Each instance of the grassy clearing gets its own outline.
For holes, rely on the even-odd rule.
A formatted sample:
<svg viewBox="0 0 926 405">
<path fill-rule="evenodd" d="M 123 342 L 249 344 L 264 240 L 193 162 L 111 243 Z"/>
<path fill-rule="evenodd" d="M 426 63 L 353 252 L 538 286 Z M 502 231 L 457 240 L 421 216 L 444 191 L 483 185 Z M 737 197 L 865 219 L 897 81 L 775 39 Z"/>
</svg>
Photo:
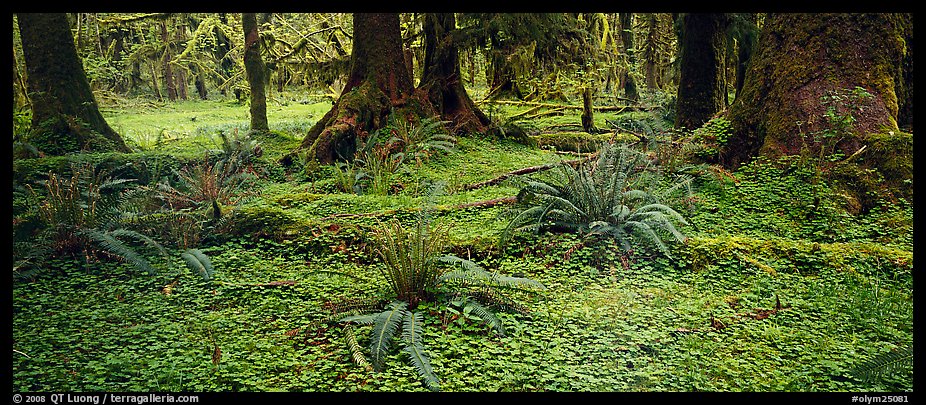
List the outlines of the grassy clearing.
<svg viewBox="0 0 926 405">
<path fill-rule="evenodd" d="M 260 182 L 260 196 L 237 207 L 233 222 L 238 234 L 221 237 L 201 247 L 217 269 L 212 283 L 201 280 L 179 261 L 154 263 L 160 273 L 152 278 L 119 263 L 50 260 L 47 271 L 13 284 L 13 391 L 425 391 L 414 370 L 397 355 L 390 357 L 383 372 L 368 372 L 353 363 L 341 328 L 308 327 L 326 315 L 326 305 L 344 299 L 376 296 L 386 289 L 368 244 L 369 216 L 326 218 L 337 214 L 392 213 L 374 218 L 412 220 L 426 199 L 422 181 L 445 181 L 445 193 L 435 198 L 434 220 L 450 224 L 454 253 L 500 273 L 536 279 L 548 288 L 540 297 L 526 301 L 530 315 L 499 313 L 508 335 L 496 338 L 484 325 L 442 306 L 424 307 L 425 339 L 434 369 L 445 391 L 912 391 L 913 370 L 902 368 L 868 382 L 853 376 L 853 370 L 872 357 L 897 351 L 913 340 L 912 205 L 888 205 L 861 216 L 846 215 L 825 185 L 809 184 L 804 173 L 761 162 L 735 173 L 735 181 L 702 176 L 696 180 L 695 203 L 686 210 L 688 243 L 674 247 L 675 260 L 637 254 L 626 266 L 589 248 L 574 250 L 580 239 L 570 235 L 520 236 L 501 251 L 496 244 L 506 206 L 483 209 L 440 209 L 459 204 L 513 196 L 518 190 L 508 183 L 466 192 L 462 187 L 519 168 L 552 162 L 564 158 L 548 150 L 476 137 L 462 137 L 456 152 L 407 169 L 395 178 L 396 192 L 385 196 L 341 193 L 334 186 L 330 168 L 273 176 Z M 247 127 L 247 107 L 225 102 L 197 101 L 140 113 L 118 112 L 107 117 L 115 128 L 145 150 L 162 136 L 162 148 L 178 151 L 207 146 L 216 133 Z M 283 126 L 278 142 L 265 142 L 267 164 L 297 143 L 302 131 L 329 108 L 326 103 L 272 105 L 269 120 Z M 356 333 L 362 347 L 367 333 Z"/>
</svg>

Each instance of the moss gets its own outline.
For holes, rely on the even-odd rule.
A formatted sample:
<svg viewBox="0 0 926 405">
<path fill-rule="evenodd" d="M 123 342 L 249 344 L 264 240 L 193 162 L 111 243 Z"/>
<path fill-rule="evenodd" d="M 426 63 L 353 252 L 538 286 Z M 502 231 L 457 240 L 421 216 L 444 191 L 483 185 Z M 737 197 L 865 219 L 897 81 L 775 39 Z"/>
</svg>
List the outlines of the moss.
<svg viewBox="0 0 926 405">
<path fill-rule="evenodd" d="M 530 137 L 538 147 L 543 148 L 553 147 L 561 151 L 584 152 L 592 152 L 597 150 L 599 146 L 603 143 L 614 141 L 621 142 L 635 142 L 640 139 L 633 134 L 621 133 L 616 135 L 611 133 L 601 134 L 591 134 L 584 132 L 558 132 L 538 135 Z"/>
<path fill-rule="evenodd" d="M 729 115 L 735 135 L 724 152 L 724 161 L 731 167 L 736 167 L 758 154 L 771 157 L 799 153 L 804 144 L 800 134 L 812 134 L 826 129 L 825 108 L 820 98 L 829 91 L 862 87 L 874 96 L 861 105 L 852 128 L 852 133 L 861 134 L 885 130 L 897 131 L 898 98 L 894 92 L 896 80 L 899 76 L 904 44 L 896 39 L 900 25 L 892 14 L 792 14 L 782 13 L 770 18 L 760 39 L 759 49 L 751 62 L 741 94 L 731 108 Z"/>
<path fill-rule="evenodd" d="M 913 251 L 895 249 L 872 243 L 820 243 L 797 240 L 779 239 L 759 239 L 737 236 L 725 236 L 723 237 L 690 237 L 679 252 L 680 256 L 685 257 L 689 260 L 694 271 L 704 271 L 721 264 L 728 266 L 740 266 L 744 269 L 753 269 L 773 274 L 781 272 L 794 272 L 798 273 L 817 272 L 827 268 L 838 271 L 863 272 L 878 272 L 898 276 L 912 276 L 913 266 Z"/>
</svg>

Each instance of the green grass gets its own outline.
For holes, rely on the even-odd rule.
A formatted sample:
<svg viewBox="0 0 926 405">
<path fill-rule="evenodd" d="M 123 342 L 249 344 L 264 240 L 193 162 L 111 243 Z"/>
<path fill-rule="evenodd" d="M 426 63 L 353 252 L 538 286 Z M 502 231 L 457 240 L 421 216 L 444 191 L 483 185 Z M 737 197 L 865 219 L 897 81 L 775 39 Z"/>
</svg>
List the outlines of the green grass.
<svg viewBox="0 0 926 405">
<path fill-rule="evenodd" d="M 505 208 L 449 210 L 449 206 L 516 195 L 517 189 L 506 183 L 467 192 L 463 187 L 519 168 L 554 162 L 563 157 L 541 149 L 477 137 L 461 137 L 456 151 L 399 174 L 396 193 L 384 196 L 338 193 L 326 167 L 312 173 L 277 174 L 260 182 L 260 196 L 238 208 L 238 235 L 224 235 L 200 247 L 217 269 L 209 283 L 176 260 L 171 267 L 157 260 L 158 276 L 141 276 L 125 264 L 51 259 L 47 270 L 12 285 L 12 385 L 15 392 L 108 391 L 426 391 L 415 371 L 398 354 L 387 359 L 383 372 L 369 372 L 353 363 L 341 328 L 306 328 L 327 315 L 326 304 L 352 298 L 375 296 L 386 288 L 369 247 L 370 216 L 323 219 L 334 214 L 398 212 L 377 217 L 410 221 L 426 199 L 422 180 L 446 182 L 445 193 L 436 198 L 435 220 L 451 225 L 452 254 L 475 261 L 488 270 L 539 281 L 548 288 L 539 297 L 523 297 L 530 314 L 499 313 L 508 335 L 497 338 L 482 324 L 444 307 L 423 305 L 425 342 L 444 391 L 912 391 L 913 371 L 901 369 L 865 383 L 852 377 L 852 368 L 899 348 L 913 340 L 913 289 L 912 204 L 887 204 L 865 215 L 848 216 L 826 185 L 810 185 L 801 170 L 764 163 L 745 167 L 726 183 L 705 175 L 697 181 L 695 204 L 680 211 L 691 223 L 688 243 L 674 247 L 674 260 L 636 255 L 627 267 L 590 248 L 574 250 L 579 237 L 569 235 L 518 236 L 502 251 L 496 246 Z M 177 135 L 156 150 L 165 156 L 209 141 L 219 131 L 247 128 L 247 106 L 217 101 L 191 101 L 147 111 L 108 112 L 111 125 L 139 145 L 163 132 Z M 295 146 L 307 127 L 327 111 L 328 104 L 275 103 L 269 110 L 271 128 L 283 135 L 265 143 L 264 164 Z M 27 205 L 14 197 L 14 218 Z M 255 284 L 292 280 L 295 285 L 263 286 Z M 366 347 L 366 334 L 356 333 L 359 345 Z M 711 327 L 712 318 L 725 324 L 723 328 Z M 47 166 L 38 161 L 23 168 Z"/>
</svg>

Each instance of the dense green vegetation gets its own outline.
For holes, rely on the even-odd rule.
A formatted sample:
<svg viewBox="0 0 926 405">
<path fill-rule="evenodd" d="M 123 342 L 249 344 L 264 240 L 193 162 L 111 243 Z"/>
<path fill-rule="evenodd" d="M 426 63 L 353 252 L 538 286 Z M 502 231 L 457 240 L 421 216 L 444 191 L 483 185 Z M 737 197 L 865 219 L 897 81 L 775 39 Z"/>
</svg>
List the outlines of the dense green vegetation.
<svg viewBox="0 0 926 405">
<path fill-rule="evenodd" d="M 13 16 L 12 377 L 13 392 L 294 392 L 474 391 L 643 392 L 667 391 L 912 392 L 914 331 L 912 129 L 912 14 L 835 15 L 610 13 L 558 14 L 437 13 L 366 14 L 38 13 Z M 822 40 L 797 62 L 781 66 L 777 40 L 808 37 Z M 860 67 L 878 74 L 848 75 L 837 67 Z"/>
<path fill-rule="evenodd" d="M 537 295 L 519 299 L 525 310 L 495 312 L 506 333 L 498 335 L 477 315 L 441 301 L 418 303 L 422 337 L 441 388 L 450 391 L 896 391 L 912 389 L 912 368 L 897 367 L 864 380 L 857 370 L 875 357 L 901 353 L 913 342 L 912 204 L 887 201 L 867 214 L 849 215 L 842 207 L 846 203 L 798 159 L 754 162 L 731 174 L 693 165 L 692 197 L 674 207 L 690 224 L 678 227 L 688 240 L 669 245 L 673 257 L 639 251 L 621 258 L 581 244 L 583 236 L 565 233 L 517 234 L 501 249 L 497 241 L 510 216 L 508 205 L 461 208 L 461 204 L 517 195 L 517 183 L 507 182 L 468 191 L 464 187 L 519 168 L 563 160 L 549 150 L 477 137 L 461 137 L 452 152 L 437 154 L 421 164 L 406 163 L 394 178 L 387 195 L 347 193 L 336 187 L 333 166 L 283 172 L 274 160 L 299 140 L 285 130 L 259 140 L 263 153 L 250 162 L 255 174 L 248 199 L 221 208 L 228 219 L 218 227 L 201 218 L 199 230 L 156 220 L 166 212 L 146 214 L 159 225 L 135 228 L 161 240 L 176 260 L 148 256 L 157 273 L 152 277 L 119 259 L 51 256 L 40 267 L 20 262 L 13 288 L 13 386 L 15 391 L 211 391 L 215 390 L 402 391 L 427 389 L 414 368 L 399 352 L 387 352 L 380 372 L 355 364 L 346 333 L 362 348 L 369 346 L 370 335 L 324 324 L 334 304 L 361 297 L 381 297 L 390 287 L 378 269 L 384 264 L 372 251 L 375 222 L 394 218 L 412 227 L 425 200 L 433 197 L 432 220 L 449 231 L 446 251 L 503 275 L 530 278 L 547 287 Z M 132 173 L 153 182 L 168 171 L 150 163 L 160 156 L 177 172 L 222 149 L 219 135 L 246 126 L 246 107 L 222 101 L 194 101 L 147 109 L 108 110 L 107 119 L 135 145 L 161 143 L 126 157 L 70 155 L 63 160 L 101 165 L 150 162 Z M 303 129 L 324 106 L 271 102 L 270 118 Z M 186 233 L 209 258 L 215 270 L 208 281 L 178 259 L 186 246 L 166 236 Z M 42 202 L 14 187 L 14 232 L 39 221 L 34 212 Z M 16 160 L 16 173 L 68 167 L 54 158 Z M 445 193 L 428 198 L 426 181 L 445 181 Z"/>
</svg>

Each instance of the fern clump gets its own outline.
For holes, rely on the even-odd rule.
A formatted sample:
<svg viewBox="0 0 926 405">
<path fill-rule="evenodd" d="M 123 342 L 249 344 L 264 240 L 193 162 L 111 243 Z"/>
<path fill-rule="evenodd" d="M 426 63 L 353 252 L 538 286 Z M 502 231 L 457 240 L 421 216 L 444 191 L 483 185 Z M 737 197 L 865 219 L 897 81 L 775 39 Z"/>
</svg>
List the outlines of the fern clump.
<svg viewBox="0 0 926 405">
<path fill-rule="evenodd" d="M 422 312 L 415 312 L 421 302 L 439 302 L 474 315 L 499 336 L 504 336 L 505 330 L 493 309 L 527 311 L 508 293 L 517 292 L 530 294 L 545 288 L 541 283 L 525 278 L 511 277 L 489 272 L 472 262 L 455 256 L 442 254 L 448 242 L 447 228 L 432 225 L 423 214 L 413 227 L 407 228 L 396 219 L 379 226 L 374 235 L 374 251 L 382 261 L 380 268 L 382 276 L 389 287 L 386 299 L 363 300 L 335 306 L 332 319 L 345 324 L 345 335 L 355 363 L 376 370 L 381 370 L 388 355 L 394 351 L 398 342 L 401 352 L 418 373 L 429 390 L 439 390 L 440 383 L 430 363 L 430 358 L 422 340 L 422 331 L 425 325 Z M 369 362 L 357 342 L 353 325 L 370 326 Z"/>
<path fill-rule="evenodd" d="M 70 178 L 50 172 L 42 190 L 27 186 L 43 224 L 43 228 L 35 239 L 35 245 L 48 246 L 43 249 L 31 249 L 30 252 L 52 252 L 56 255 L 67 255 L 89 259 L 98 259 L 110 257 L 118 258 L 151 275 L 156 274 L 156 270 L 147 259 L 137 249 L 137 242 L 157 250 L 166 258 L 166 251 L 157 241 L 143 234 L 123 227 L 133 213 L 130 196 L 136 191 L 132 179 L 111 178 L 105 170 L 96 171 L 91 165 L 72 165 Z M 21 263 L 38 263 L 42 259 L 37 257 L 26 257 L 16 260 Z"/>
<path fill-rule="evenodd" d="M 523 185 L 518 195 L 518 205 L 513 209 L 512 218 L 502 234 L 501 240 L 503 245 L 513 232 L 526 231 L 534 232 L 553 231 L 578 233 L 590 238 L 612 241 L 626 252 L 639 245 L 654 247 L 661 253 L 670 256 L 666 240 L 685 241 L 685 236 L 678 230 L 677 225 L 687 225 L 687 221 L 675 210 L 662 202 L 680 191 L 690 193 L 690 179 L 680 178 L 668 183 L 643 153 L 624 145 L 606 144 L 600 150 L 596 161 L 576 165 L 560 164 L 549 177 L 520 178 Z"/>
</svg>

